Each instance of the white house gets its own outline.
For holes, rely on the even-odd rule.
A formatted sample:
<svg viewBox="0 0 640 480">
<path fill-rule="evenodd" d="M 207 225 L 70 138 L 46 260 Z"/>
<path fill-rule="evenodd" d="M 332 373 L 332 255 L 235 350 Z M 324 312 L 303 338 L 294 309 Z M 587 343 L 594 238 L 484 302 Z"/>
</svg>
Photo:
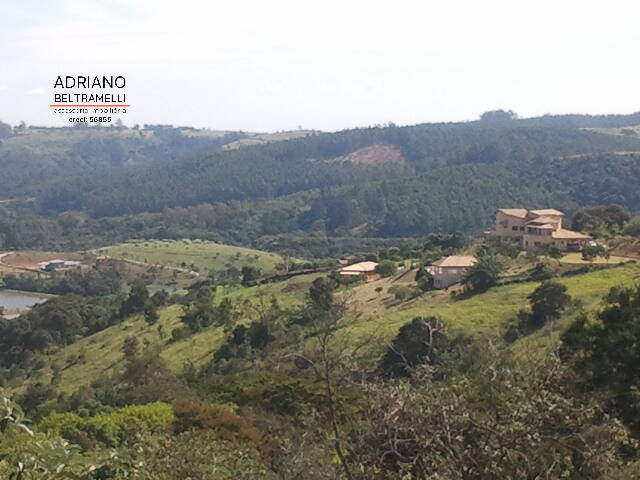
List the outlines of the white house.
<svg viewBox="0 0 640 480">
<path fill-rule="evenodd" d="M 460 282 L 467 272 L 469 268 L 473 266 L 478 260 L 472 256 L 465 256 L 453 255 L 444 257 L 429 265 L 426 269 L 434 276 L 434 287 L 437 289 L 443 289 L 448 287 L 453 284 Z"/>
</svg>

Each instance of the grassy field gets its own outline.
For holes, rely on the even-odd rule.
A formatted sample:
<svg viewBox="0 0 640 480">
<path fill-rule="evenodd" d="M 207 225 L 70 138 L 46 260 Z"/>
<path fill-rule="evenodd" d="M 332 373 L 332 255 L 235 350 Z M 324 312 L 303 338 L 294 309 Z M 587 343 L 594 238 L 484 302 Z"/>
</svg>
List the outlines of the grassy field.
<svg viewBox="0 0 640 480">
<path fill-rule="evenodd" d="M 559 261 L 564 264 L 582 264 L 586 265 L 590 264 L 607 265 L 605 264 L 613 265 L 628 261 L 631 259 L 627 257 L 616 256 L 612 256 L 607 259 L 600 257 L 598 257 L 591 262 L 582 259 L 582 254 L 578 252 L 570 253 L 563 256 Z"/>
<path fill-rule="evenodd" d="M 475 336 L 500 334 L 506 324 L 520 309 L 527 308 L 528 304 L 527 296 L 540 284 L 536 282 L 519 283 L 493 288 L 483 294 L 460 300 L 453 299 L 449 293 L 442 291 L 429 292 L 413 300 L 399 304 L 386 292 L 392 284 L 388 280 L 383 279 L 357 287 L 351 293 L 350 303 L 362 314 L 348 334 L 355 338 L 392 338 L 400 327 L 416 316 L 437 316 L 447 323 L 452 329 Z M 591 310 L 597 308 L 603 295 L 613 286 L 640 283 L 640 265 L 634 263 L 584 274 L 560 278 L 558 281 L 566 285 L 571 296 L 580 300 L 586 309 Z M 383 287 L 383 291 L 379 293 L 374 290 L 378 287 Z"/>
<path fill-rule="evenodd" d="M 248 137 L 243 139 L 237 140 L 228 144 L 223 147 L 226 150 L 236 149 L 242 147 L 260 145 L 274 142 L 290 140 L 319 134 L 320 132 L 312 130 L 296 130 L 298 131 L 293 131 L 269 133 L 250 133 Z"/>
<path fill-rule="evenodd" d="M 276 254 L 262 251 L 205 241 L 193 240 L 165 241 L 159 240 L 148 240 L 150 241 L 131 242 L 101 249 L 98 251 L 110 256 L 129 259 L 146 263 L 176 267 L 190 268 L 203 273 L 211 271 L 221 271 L 233 266 L 240 269 L 244 266 L 254 266 L 260 268 L 266 274 L 275 273 L 277 264 L 282 263 L 282 257 Z"/>
</svg>

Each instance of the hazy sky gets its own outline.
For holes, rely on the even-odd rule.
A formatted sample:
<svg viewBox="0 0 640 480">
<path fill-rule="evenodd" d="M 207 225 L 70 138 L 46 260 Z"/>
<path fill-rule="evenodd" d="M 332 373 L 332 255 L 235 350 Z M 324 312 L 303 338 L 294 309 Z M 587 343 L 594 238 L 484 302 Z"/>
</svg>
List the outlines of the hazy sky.
<svg viewBox="0 0 640 480">
<path fill-rule="evenodd" d="M 126 124 L 161 123 L 253 131 L 271 131 L 301 127 L 331 130 L 390 122 L 399 124 L 475 119 L 485 110 L 499 108 L 512 109 L 524 117 L 549 113 L 628 113 L 640 110 L 640 1 L 509 0 L 437 1 L 301 1 L 148 1 L 2 0 L 0 7 L 0 120 L 14 124 L 24 119 L 28 124 L 65 124 L 66 117 L 53 115 L 50 108 L 56 75 L 126 75 L 128 102 L 133 106 L 123 119 Z"/>
</svg>

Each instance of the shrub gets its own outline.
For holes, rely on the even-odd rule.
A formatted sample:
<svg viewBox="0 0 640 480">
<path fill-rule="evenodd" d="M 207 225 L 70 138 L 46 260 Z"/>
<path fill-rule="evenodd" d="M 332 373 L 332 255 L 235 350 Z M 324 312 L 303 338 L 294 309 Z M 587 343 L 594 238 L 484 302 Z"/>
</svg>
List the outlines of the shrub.
<svg viewBox="0 0 640 480">
<path fill-rule="evenodd" d="M 91 417 L 85 418 L 73 413 L 52 413 L 42 419 L 38 425 L 38 431 L 58 435 L 85 448 L 89 448 L 97 442 L 113 446 L 149 433 L 158 433 L 168 428 L 175 418 L 172 407 L 165 403 L 158 402 L 145 405 L 137 405 L 122 408 L 111 413 L 102 413 Z"/>
<path fill-rule="evenodd" d="M 249 441 L 258 444 L 262 437 L 261 433 L 251 425 L 249 421 L 233 412 L 229 407 L 221 405 L 204 403 L 196 399 L 181 399 L 174 402 L 173 407 L 175 414 L 175 420 L 173 424 L 174 432 L 180 433 L 194 429 L 215 431 L 220 439 Z"/>
<path fill-rule="evenodd" d="M 529 273 L 528 279 L 532 281 L 543 281 L 551 279 L 554 275 L 554 274 L 546 263 L 541 262 L 535 265 L 535 266 Z"/>
<path fill-rule="evenodd" d="M 417 289 L 409 286 L 403 285 L 394 285 L 388 289 L 389 293 L 394 295 L 395 299 L 401 302 L 414 297 L 418 295 L 421 292 Z"/>
</svg>

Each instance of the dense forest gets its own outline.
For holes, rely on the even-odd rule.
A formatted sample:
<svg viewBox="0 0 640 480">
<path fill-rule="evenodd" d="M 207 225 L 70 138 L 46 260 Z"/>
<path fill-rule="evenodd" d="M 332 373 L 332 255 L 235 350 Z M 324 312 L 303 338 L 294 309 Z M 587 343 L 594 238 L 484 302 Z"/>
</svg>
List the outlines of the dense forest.
<svg viewBox="0 0 640 480">
<path fill-rule="evenodd" d="M 186 135 L 184 129 L 148 126 L 140 130 L 117 128 L 52 129 L 54 138 L 64 139 L 69 150 L 58 159 L 46 164 L 36 153 L 12 163 L 13 142 L 29 136 L 15 129 L 5 139 L 0 158 L 6 172 L 3 196 L 12 200 L 0 202 L 0 242 L 7 248 L 67 248 L 86 247 L 134 238 L 202 238 L 254 246 L 276 244 L 295 245 L 301 237 L 317 243 L 326 238 L 390 238 L 420 236 L 435 232 L 479 233 L 488 225 L 496 208 L 506 206 L 543 207 L 552 205 L 569 213 L 581 206 L 596 204 L 620 204 L 636 212 L 640 207 L 640 194 L 636 186 L 640 173 L 640 136 L 632 127 L 639 122 L 638 114 L 623 116 L 550 116 L 519 120 L 505 111 L 489 112 L 475 122 L 398 127 L 394 125 L 348 130 L 225 150 L 223 146 L 246 134 L 232 133 L 212 138 Z M 46 137 L 31 134 L 33 142 Z"/>
</svg>

